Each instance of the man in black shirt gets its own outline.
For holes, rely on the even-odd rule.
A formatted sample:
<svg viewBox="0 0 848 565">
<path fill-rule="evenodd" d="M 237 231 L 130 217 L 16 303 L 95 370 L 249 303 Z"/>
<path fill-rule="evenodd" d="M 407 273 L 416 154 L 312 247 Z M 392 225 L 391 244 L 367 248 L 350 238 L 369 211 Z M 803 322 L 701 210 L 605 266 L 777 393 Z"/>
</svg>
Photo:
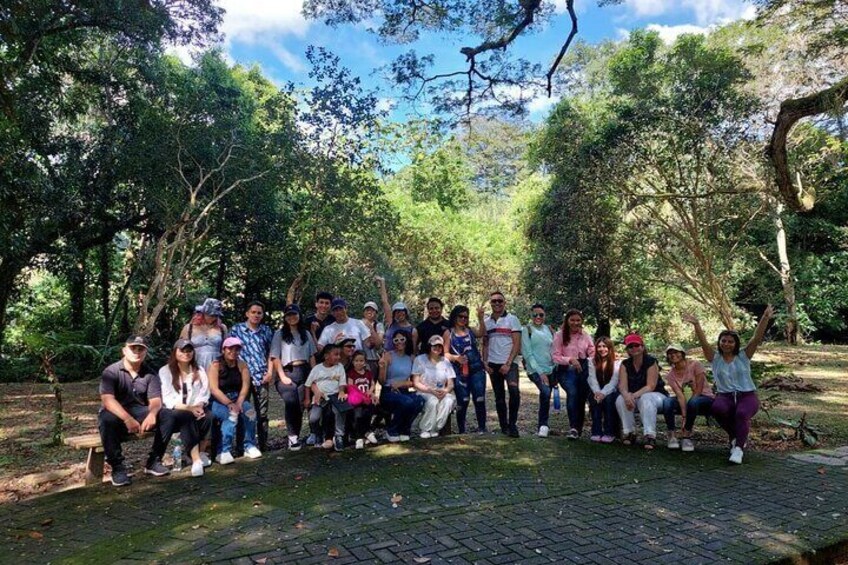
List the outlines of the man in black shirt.
<svg viewBox="0 0 848 565">
<path fill-rule="evenodd" d="M 129 485 L 131 481 L 125 469 L 121 444 L 130 435 L 156 430 L 158 414 L 162 406 L 159 376 L 144 364 L 148 348 L 142 336 L 132 336 L 125 342 L 122 359 L 103 370 L 99 389 L 103 406 L 99 413 L 99 429 L 106 459 L 112 468 L 112 483 L 116 486 Z M 152 449 L 145 466 L 145 473 L 160 476 L 168 474 L 170 470 L 161 463 L 166 446 L 160 434 L 156 432 Z"/>
<path fill-rule="evenodd" d="M 442 315 L 443 307 L 443 303 L 438 297 L 430 297 L 426 303 L 428 317 L 417 326 L 418 341 L 421 354 L 429 354 L 429 339 L 435 335 L 442 337 L 444 332 L 448 329 L 447 321 Z"/>
<path fill-rule="evenodd" d="M 324 328 L 336 321 L 334 317 L 330 314 L 330 310 L 331 304 L 334 298 L 332 294 L 325 291 L 321 291 L 316 294 L 315 305 L 315 313 L 307 317 L 305 321 L 316 342 L 318 341 Z"/>
</svg>

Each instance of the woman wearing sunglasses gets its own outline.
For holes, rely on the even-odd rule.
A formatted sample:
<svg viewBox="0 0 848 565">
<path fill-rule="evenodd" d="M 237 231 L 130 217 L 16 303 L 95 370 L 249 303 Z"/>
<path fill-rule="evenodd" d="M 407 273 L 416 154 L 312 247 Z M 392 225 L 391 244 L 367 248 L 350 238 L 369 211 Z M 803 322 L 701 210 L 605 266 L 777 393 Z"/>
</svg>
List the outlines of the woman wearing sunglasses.
<svg viewBox="0 0 848 565">
<path fill-rule="evenodd" d="M 659 376 L 659 367 L 657 359 L 646 353 L 643 340 L 638 334 L 632 333 L 625 337 L 624 343 L 629 357 L 622 362 L 619 372 L 619 389 L 620 395 L 616 401 L 616 406 L 621 420 L 623 433 L 622 442 L 627 446 L 635 443 L 635 412 L 638 408 L 642 420 L 644 436 L 643 445 L 646 450 L 653 450 L 656 444 L 656 427 L 657 413 L 662 410 L 666 396 L 664 383 Z"/>
<path fill-rule="evenodd" d="M 756 392 L 756 387 L 751 376 L 751 358 L 762 341 L 766 329 L 773 314 L 773 308 L 770 304 L 763 314 L 756 328 L 754 335 L 745 348 L 741 348 L 739 335 L 735 331 L 725 330 L 718 335 L 717 353 L 708 341 L 698 319 L 693 315 L 684 315 L 683 320 L 692 324 L 701 345 L 706 360 L 712 364 L 713 377 L 718 392 L 711 408 L 712 414 L 727 433 L 731 443 L 730 462 L 741 465 L 750 429 L 751 421 L 759 408 L 759 402 Z"/>
<path fill-rule="evenodd" d="M 424 399 L 410 390 L 413 385 L 412 377 L 413 357 L 412 359 L 413 345 L 405 332 L 396 332 L 392 338 L 393 350 L 384 352 L 379 364 L 379 379 L 382 385 L 380 399 L 380 404 L 388 408 L 391 414 L 391 420 L 387 427 L 387 439 L 391 442 L 408 441 L 411 436 L 411 426 L 416 417 L 423 408 L 424 404 Z"/>
<path fill-rule="evenodd" d="M 456 398 L 453 392 L 456 376 L 452 364 L 444 358 L 444 341 L 441 336 L 435 335 L 428 340 L 428 353 L 418 355 L 415 359 L 412 370 L 413 383 L 420 397 L 424 398 L 424 410 L 420 421 L 421 435 L 422 440 L 438 436 L 440 431 L 445 425 L 456 403 Z"/>
<path fill-rule="evenodd" d="M 546 313 L 542 304 L 537 303 L 531 307 L 531 323 L 523 328 L 521 342 L 521 352 L 527 374 L 531 381 L 535 384 L 539 391 L 538 428 L 538 437 L 549 437 L 549 418 L 552 387 L 557 385 L 552 380 L 553 372 L 556 366 L 552 357 L 553 334 L 546 324 Z"/>
<path fill-rule="evenodd" d="M 448 321 L 448 330 L 442 335 L 445 346 L 445 357 L 453 363 L 454 370 L 457 376 L 454 389 L 457 399 L 456 419 L 458 433 L 462 434 L 466 433 L 466 419 L 469 401 L 473 400 L 477 424 L 477 434 L 487 433 L 486 390 L 486 373 L 478 340 L 485 336 L 484 308 L 480 307 L 477 312 L 478 326 L 476 330 L 470 327 L 469 322 L 470 312 L 468 306 L 458 305 L 452 309 Z"/>
</svg>

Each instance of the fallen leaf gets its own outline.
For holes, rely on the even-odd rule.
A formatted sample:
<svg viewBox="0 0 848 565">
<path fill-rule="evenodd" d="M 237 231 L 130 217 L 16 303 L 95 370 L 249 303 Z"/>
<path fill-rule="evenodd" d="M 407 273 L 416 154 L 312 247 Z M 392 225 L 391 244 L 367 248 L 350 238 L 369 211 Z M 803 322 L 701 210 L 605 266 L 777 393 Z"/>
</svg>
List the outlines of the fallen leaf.
<svg viewBox="0 0 848 565">
<path fill-rule="evenodd" d="M 334 547 L 330 547 L 327 555 L 334 558 L 339 557 L 340 553 L 338 549 Z"/>
<path fill-rule="evenodd" d="M 302 522 L 298 522 L 295 524 L 295 528 L 300 530 L 305 528 L 305 524 Z"/>
<path fill-rule="evenodd" d="M 264 565 L 268 559 L 263 557 L 264 558 L 258 558 L 254 560 L 255 563 L 260 565 Z"/>
<path fill-rule="evenodd" d="M 297 481 L 302 480 L 303 476 L 301 475 L 295 475 L 293 479 Z"/>
<path fill-rule="evenodd" d="M 403 496 L 396 493 L 391 497 L 391 501 L 394 505 L 399 503 L 403 500 Z"/>
<path fill-rule="evenodd" d="M 49 518 L 42 521 L 41 524 L 42 527 L 47 527 L 52 525 L 54 521 L 54 519 L 53 518 Z"/>
<path fill-rule="evenodd" d="M 416 557 L 413 559 L 415 563 L 421 563 L 419 564 L 427 563 L 431 561 L 431 558 L 427 557 Z"/>
<path fill-rule="evenodd" d="M 817 471 L 819 475 L 824 475 L 826 474 L 826 470 L 825 467 L 819 467 Z"/>
<path fill-rule="evenodd" d="M 258 507 L 262 505 L 262 501 L 258 501 L 258 500 L 253 502 L 253 507 Z"/>
<path fill-rule="evenodd" d="M 44 537 L 42 533 L 37 531 L 30 531 L 28 535 L 29 535 L 29 537 L 36 540 L 40 540 Z"/>
</svg>

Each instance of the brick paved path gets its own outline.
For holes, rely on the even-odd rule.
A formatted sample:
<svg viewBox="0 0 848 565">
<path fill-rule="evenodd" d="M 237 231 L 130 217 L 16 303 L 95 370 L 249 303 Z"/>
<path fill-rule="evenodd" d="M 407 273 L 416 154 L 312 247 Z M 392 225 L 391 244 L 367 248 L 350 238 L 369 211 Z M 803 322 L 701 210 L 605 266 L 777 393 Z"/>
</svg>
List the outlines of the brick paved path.
<svg viewBox="0 0 848 565">
<path fill-rule="evenodd" d="M 19 563 L 76 562 L 123 562 L 350 563 L 358 562 L 511 563 L 762 562 L 824 548 L 848 537 L 848 474 L 844 467 L 825 467 L 780 456 L 748 453 L 743 467 L 728 466 L 725 453 L 714 450 L 686 454 L 659 449 L 652 454 L 633 448 L 567 442 L 561 438 L 509 440 L 498 436 L 451 438 L 339 453 L 308 449 L 297 453 L 271 452 L 259 461 L 241 461 L 225 469 L 214 465 L 203 479 L 191 479 L 186 473 L 162 479 L 136 477 L 135 485 L 121 490 L 106 485 L 75 490 L 0 507 L 4 538 L 0 561 Z"/>
</svg>

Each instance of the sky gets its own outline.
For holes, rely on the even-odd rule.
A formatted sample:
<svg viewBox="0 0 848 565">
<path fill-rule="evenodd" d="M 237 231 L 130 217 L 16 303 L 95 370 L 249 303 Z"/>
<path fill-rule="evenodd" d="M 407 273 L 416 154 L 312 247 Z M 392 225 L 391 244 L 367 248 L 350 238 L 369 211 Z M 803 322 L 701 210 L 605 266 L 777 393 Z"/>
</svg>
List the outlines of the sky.
<svg viewBox="0 0 848 565">
<path fill-rule="evenodd" d="M 384 44 L 362 24 L 331 28 L 321 22 L 306 20 L 301 14 L 302 0 L 219 0 L 218 4 L 226 10 L 222 28 L 225 37 L 223 47 L 231 61 L 248 66 L 259 65 L 267 78 L 281 85 L 289 82 L 309 87 L 308 68 L 305 52 L 308 45 L 322 46 L 338 55 L 343 63 L 370 88 L 379 89 L 381 100 L 389 106 L 396 100 L 397 94 L 375 69 L 388 64 L 399 54 L 413 47 L 419 54 L 433 53 L 436 57 L 436 70 L 440 72 L 464 69 L 464 57 L 458 52 L 461 46 L 475 44 L 475 38 L 469 37 L 427 35 L 415 44 L 400 46 Z M 681 33 L 708 33 L 711 27 L 754 15 L 753 4 L 740 0 L 625 0 L 621 5 L 599 7 L 596 0 L 575 0 L 579 23 L 578 39 L 593 43 L 608 39 L 617 40 L 625 38 L 632 29 L 647 28 L 657 30 L 666 41 L 671 41 Z M 553 60 L 570 29 L 564 0 L 554 0 L 557 13 L 549 25 L 533 34 L 518 39 L 510 48 L 518 55 L 546 66 Z M 557 100 L 541 96 L 530 102 L 531 120 L 541 120 Z"/>
</svg>

